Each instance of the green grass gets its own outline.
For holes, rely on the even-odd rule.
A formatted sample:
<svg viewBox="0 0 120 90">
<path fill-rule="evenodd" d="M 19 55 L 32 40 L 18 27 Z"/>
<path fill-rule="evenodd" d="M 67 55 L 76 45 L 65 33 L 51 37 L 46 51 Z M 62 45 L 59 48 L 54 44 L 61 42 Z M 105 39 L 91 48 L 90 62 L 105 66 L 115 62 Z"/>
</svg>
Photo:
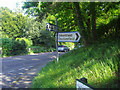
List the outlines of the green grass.
<svg viewBox="0 0 120 90">
<path fill-rule="evenodd" d="M 82 47 L 74 51 L 69 51 L 71 52 L 67 53 L 61 57 L 60 56 L 59 64 L 57 64 L 56 60 L 46 65 L 34 79 L 32 83 L 32 88 L 75 88 L 76 86 L 76 79 L 80 79 L 80 78 L 84 77 L 88 79 L 88 84 L 96 88 L 116 88 L 119 86 L 118 83 L 118 67 L 120 60 L 120 42 L 117 41 L 119 40 L 110 41 L 110 40 L 106 42 L 100 42 L 90 46 L 84 47 Z"/>
</svg>

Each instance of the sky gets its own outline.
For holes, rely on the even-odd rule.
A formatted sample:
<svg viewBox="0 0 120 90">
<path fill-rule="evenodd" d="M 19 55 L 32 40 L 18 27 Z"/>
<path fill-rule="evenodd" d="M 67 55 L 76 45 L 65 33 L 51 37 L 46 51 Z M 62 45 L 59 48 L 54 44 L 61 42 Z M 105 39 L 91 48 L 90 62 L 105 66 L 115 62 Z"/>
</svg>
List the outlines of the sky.
<svg viewBox="0 0 120 90">
<path fill-rule="evenodd" d="M 21 8 L 22 4 L 21 2 L 25 0 L 0 0 L 0 8 L 1 6 L 4 7 L 8 7 L 9 9 L 14 11 L 14 10 L 16 7 L 17 6 L 16 3 L 18 3 L 18 8 Z"/>
</svg>

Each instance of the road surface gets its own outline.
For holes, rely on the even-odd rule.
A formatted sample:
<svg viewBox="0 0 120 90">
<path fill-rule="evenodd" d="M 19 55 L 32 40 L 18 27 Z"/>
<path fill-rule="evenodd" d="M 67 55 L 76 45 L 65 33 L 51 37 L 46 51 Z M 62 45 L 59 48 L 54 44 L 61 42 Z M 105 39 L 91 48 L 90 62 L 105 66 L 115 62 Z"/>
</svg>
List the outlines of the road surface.
<svg viewBox="0 0 120 90">
<path fill-rule="evenodd" d="M 48 52 L 46 53 L 41 53 L 32 55 L 16 56 L 4 58 L 3 57 L 0 61 L 2 61 L 2 68 L 1 66 L 2 70 L 2 88 L 29 88 L 31 83 L 32 83 L 32 79 L 37 75 L 37 71 L 38 73 L 41 69 L 43 67 L 49 62 L 54 60 L 56 57 L 56 52 Z M 62 52 L 58 54 L 60 54 L 61 55 L 65 53 L 63 52 Z"/>
</svg>

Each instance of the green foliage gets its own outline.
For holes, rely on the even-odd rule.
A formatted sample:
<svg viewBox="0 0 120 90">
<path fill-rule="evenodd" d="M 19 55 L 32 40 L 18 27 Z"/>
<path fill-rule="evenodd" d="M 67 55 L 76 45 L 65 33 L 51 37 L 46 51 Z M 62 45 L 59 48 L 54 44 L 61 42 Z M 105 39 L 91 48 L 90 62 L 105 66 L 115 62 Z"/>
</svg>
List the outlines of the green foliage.
<svg viewBox="0 0 120 90">
<path fill-rule="evenodd" d="M 11 54 L 12 50 L 13 42 L 12 40 L 7 38 L 3 38 L 2 40 L 1 38 L 2 46 L 2 55 L 3 55 L 7 56 Z"/>
<path fill-rule="evenodd" d="M 37 17 L 36 18 L 37 21 L 42 21 L 43 17 L 46 16 L 47 16 L 47 12 L 51 12 L 51 8 L 52 2 L 47 3 L 45 2 L 24 2 L 24 6 L 22 7 L 23 9 L 27 8 L 26 12 L 24 12 L 28 14 L 28 17 L 30 15 L 35 16 L 39 16 Z M 47 6 L 49 7 L 46 7 Z"/>
<path fill-rule="evenodd" d="M 81 79 L 79 78 L 86 77 L 88 80 L 88 84 L 96 88 L 118 88 L 119 85 L 118 85 L 117 81 L 119 76 L 118 75 L 118 67 L 119 69 L 118 63 L 120 63 L 119 59 L 120 51 L 120 42 L 117 42 L 120 40 L 110 40 L 112 39 L 100 42 L 97 42 L 96 44 L 86 47 L 82 47 L 76 50 L 71 51 L 60 57 L 59 63 L 57 65 L 57 60 L 53 61 L 46 65 L 46 67 L 42 68 L 42 69 L 34 79 L 32 84 L 32 88 L 75 88 L 76 86 L 76 79 Z"/>
<path fill-rule="evenodd" d="M 51 47 L 55 47 L 55 37 L 53 36 L 54 35 L 47 31 L 41 31 L 40 44 L 46 45 L 45 46 L 50 48 Z"/>
<path fill-rule="evenodd" d="M 102 39 L 109 38 L 115 38 L 120 37 L 120 24 L 119 20 L 120 22 L 120 17 L 117 17 L 112 19 L 108 22 L 110 23 L 104 24 L 102 24 L 98 26 L 97 30 L 98 36 L 102 38 Z"/>
<path fill-rule="evenodd" d="M 59 42 L 58 45 L 65 45 L 70 48 L 71 51 L 75 46 L 75 43 L 71 42 Z"/>
<path fill-rule="evenodd" d="M 22 53 L 27 53 L 26 47 L 27 48 L 26 44 L 24 40 L 20 40 L 22 41 L 15 41 L 13 45 L 12 54 L 13 55 L 20 55 Z"/>
<path fill-rule="evenodd" d="M 5 56 L 18 55 L 25 53 L 27 53 L 27 51 L 26 46 L 27 48 L 25 41 L 24 40 L 18 41 L 17 41 L 13 39 L 5 38 L 3 38 L 1 39 L 2 43 L 2 55 Z"/>
<path fill-rule="evenodd" d="M 27 48 L 33 45 L 32 40 L 25 38 L 16 38 L 16 41 L 20 41 L 24 40 L 25 42 L 25 46 L 26 44 Z"/>
<path fill-rule="evenodd" d="M 24 34 L 26 34 L 26 38 L 30 38 L 33 42 L 34 47 L 35 46 L 42 45 L 43 46 L 44 45 L 46 47 L 50 47 L 48 48 L 52 47 L 55 47 L 55 39 L 54 34 L 55 33 L 46 31 L 45 24 L 46 26 L 47 21 L 43 19 L 41 22 L 41 25 L 39 22 L 32 19 L 29 19 L 27 22 L 25 29 L 26 33 Z"/>
<path fill-rule="evenodd" d="M 39 37 L 40 35 L 40 23 L 31 18 L 27 20 L 26 25 L 24 29 L 25 32 L 26 30 L 25 35 L 26 37 L 32 39 L 36 37 Z"/>
<path fill-rule="evenodd" d="M 29 52 L 31 53 L 35 53 L 48 52 L 52 52 L 56 50 L 55 48 L 49 48 L 42 46 L 31 46 L 28 48 L 30 48 Z"/>
<path fill-rule="evenodd" d="M 19 41 L 24 40 L 27 47 L 31 46 L 33 41 L 33 45 L 44 45 L 46 47 L 55 47 L 55 42 L 54 33 L 52 32 L 47 32 L 45 26 L 47 22 L 47 21 L 43 19 L 42 18 L 41 23 L 32 18 L 28 18 L 25 16 L 24 16 L 20 13 L 13 12 L 7 8 L 2 8 L 4 7 L 0 8 L 0 11 L 2 11 L 2 16 L 3 14 L 2 19 L 2 34 L 3 38 L 13 38 L 17 40 L 19 39 L 17 38 L 20 38 Z M 29 39 L 31 40 L 28 40 Z"/>
<path fill-rule="evenodd" d="M 6 34 L 4 35 L 6 35 L 10 38 L 24 37 L 24 36 L 25 30 L 24 32 L 25 25 L 27 18 L 27 17 L 22 15 L 21 13 L 17 13 L 13 12 L 7 8 L 5 8 L 1 7 L 0 10 L 2 13 L 2 32 Z"/>
<path fill-rule="evenodd" d="M 24 8 L 27 8 L 27 10 L 31 10 L 27 12 L 29 13 L 33 13 L 31 14 L 38 17 L 36 18 L 40 23 L 44 18 L 42 17 L 46 17 L 46 21 L 47 19 L 49 23 L 55 24 L 55 18 L 57 18 L 58 22 L 58 26 L 59 26 L 63 29 L 59 32 L 72 31 L 79 31 L 82 37 L 80 38 L 83 39 L 79 42 L 83 42 L 83 40 L 85 45 L 85 41 L 90 44 L 94 43 L 94 41 L 98 39 L 98 40 L 104 37 L 105 37 L 106 30 L 99 29 L 99 27 L 101 27 L 105 25 L 104 29 L 106 29 L 111 32 L 110 28 L 109 27 L 108 23 L 112 22 L 112 18 L 113 19 L 117 18 L 120 14 L 119 2 L 93 2 L 95 3 L 90 2 L 86 2 L 78 3 L 78 5 L 77 6 L 81 8 L 75 9 L 73 2 L 35 2 L 37 3 L 30 2 L 26 3 L 24 3 Z M 114 31 L 116 32 L 114 33 L 109 34 L 109 36 L 114 37 L 114 36 L 118 37 L 118 35 L 119 29 Z M 80 22 L 79 23 L 77 22 L 81 19 L 80 18 L 78 19 L 76 18 L 80 15 L 80 17 L 82 17 Z M 83 30 L 77 27 L 83 27 Z M 81 25 L 78 24 L 82 23 L 83 21 L 83 24 Z M 113 22 L 116 24 L 118 23 L 117 22 Z M 120 27 L 117 25 L 116 28 Z M 94 7 L 94 8 L 92 7 L 93 5 Z M 29 9 L 32 8 L 32 10 Z M 34 9 L 33 7 L 34 5 Z M 81 12 L 81 16 L 80 14 Z"/>
</svg>

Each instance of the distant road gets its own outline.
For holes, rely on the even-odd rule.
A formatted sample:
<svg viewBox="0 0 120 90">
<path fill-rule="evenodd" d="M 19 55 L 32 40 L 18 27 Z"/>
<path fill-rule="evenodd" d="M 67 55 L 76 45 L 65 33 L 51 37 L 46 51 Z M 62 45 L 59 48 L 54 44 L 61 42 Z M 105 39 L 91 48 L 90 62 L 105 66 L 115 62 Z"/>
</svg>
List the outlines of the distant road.
<svg viewBox="0 0 120 90">
<path fill-rule="evenodd" d="M 7 88 L 11 87 L 12 83 L 16 81 L 20 76 L 30 71 L 31 70 L 39 67 L 40 70 L 43 66 L 44 66 L 49 62 L 55 59 L 56 57 L 56 52 L 49 52 L 47 53 L 41 53 L 33 55 L 16 56 L 12 57 L 2 58 L 2 86 L 3 88 Z M 63 52 L 62 52 L 58 54 L 60 54 L 61 55 L 65 53 Z M 20 88 L 22 88 L 26 87 L 24 86 L 22 87 Z"/>
</svg>

